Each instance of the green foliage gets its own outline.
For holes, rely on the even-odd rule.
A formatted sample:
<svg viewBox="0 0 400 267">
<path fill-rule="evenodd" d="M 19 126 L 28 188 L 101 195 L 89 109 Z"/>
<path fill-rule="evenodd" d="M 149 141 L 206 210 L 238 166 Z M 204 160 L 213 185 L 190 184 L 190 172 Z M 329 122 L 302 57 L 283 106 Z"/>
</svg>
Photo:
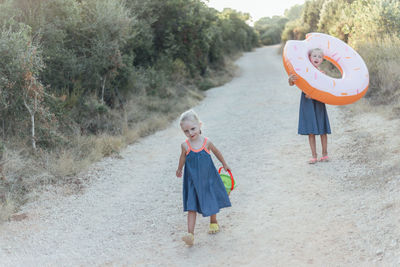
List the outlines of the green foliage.
<svg viewBox="0 0 400 267">
<path fill-rule="evenodd" d="M 351 9 L 351 15 L 352 19 L 349 25 L 349 41 L 352 45 L 356 46 L 361 43 L 379 38 L 383 38 L 388 35 L 400 36 L 400 2 L 391 0 L 376 0 L 364 1 L 358 0 L 353 2 L 349 8 Z"/>
<path fill-rule="evenodd" d="M 307 24 L 302 22 L 301 19 L 296 19 L 298 20 L 290 21 L 286 24 L 281 37 L 282 41 L 285 42 L 288 40 L 299 40 L 304 39 L 306 34 L 310 32 L 310 26 Z"/>
<path fill-rule="evenodd" d="M 289 21 L 292 21 L 297 19 L 300 18 L 303 11 L 304 6 L 298 4 L 293 6 L 288 9 L 285 10 L 284 15 Z"/>
<path fill-rule="evenodd" d="M 185 63 L 193 77 L 199 73 L 204 74 L 208 61 L 208 52 L 210 47 L 209 42 L 214 37 L 207 34 L 207 30 L 216 19 L 216 17 L 209 14 L 208 9 L 205 9 L 202 3 L 198 1 L 178 0 L 172 1 L 161 1 L 159 4 L 159 15 L 158 20 L 153 24 L 153 28 L 155 35 L 154 44 L 158 54 L 165 51 L 168 56 L 172 58 L 172 60 L 179 59 Z"/>
<path fill-rule="evenodd" d="M 44 56 L 47 67 L 42 79 L 58 94 L 71 93 L 75 90 L 85 89 L 83 93 L 98 95 L 103 101 L 102 89 L 111 90 L 110 86 L 118 71 L 123 65 L 121 51 L 130 36 L 130 28 L 132 20 L 122 3 L 118 1 L 98 1 L 92 0 L 79 3 L 73 0 L 57 0 L 46 2 L 44 8 L 45 23 L 42 30 L 42 40 L 45 47 L 45 52 Z"/>
<path fill-rule="evenodd" d="M 134 66 L 149 66 L 149 62 L 157 65 L 161 57 L 170 57 L 172 62 L 179 60 L 185 64 L 187 69 L 192 77 L 205 74 L 207 67 L 211 64 L 221 63 L 225 54 L 245 50 L 249 50 L 256 45 L 257 40 L 253 29 L 245 23 L 249 16 L 232 10 L 225 10 L 219 14 L 216 10 L 206 7 L 203 2 L 196 0 L 166 0 L 140 1 L 135 0 L 129 1 L 129 5 L 132 9 L 132 13 L 137 13 L 137 17 L 139 25 L 146 25 L 150 24 L 150 28 L 146 27 L 143 31 L 139 33 L 140 45 L 131 44 L 136 54 Z M 148 34 L 150 30 L 153 34 Z"/>
<path fill-rule="evenodd" d="M 337 37 L 354 46 L 378 38 L 383 38 L 388 35 L 393 35 L 398 36 L 400 33 L 400 2 L 393 0 L 308 0 L 305 4 L 301 18 L 295 23 L 288 23 L 285 28 L 282 35 L 282 40 L 285 41 L 291 39 L 302 39 L 305 33 L 315 31 L 323 32 Z"/>
<path fill-rule="evenodd" d="M 323 5 L 326 0 L 307 0 L 304 5 L 304 7 L 301 19 L 303 23 L 309 25 L 310 29 L 317 29 L 318 24 L 320 17 L 321 9 Z"/>
<path fill-rule="evenodd" d="M 249 51 L 258 44 L 258 37 L 254 30 L 250 26 L 245 23 L 250 18 L 249 14 L 245 13 L 238 12 L 232 9 L 226 8 L 219 15 L 220 20 L 219 25 L 221 29 L 222 41 L 222 46 L 225 46 L 225 51 L 228 53 L 234 53 L 238 51 Z"/>
<path fill-rule="evenodd" d="M 293 38 L 303 34 L 304 30 L 302 26 L 307 28 L 307 24 L 300 25 L 299 23 L 303 11 L 304 5 L 297 5 L 285 10 L 284 16 L 265 17 L 255 22 L 254 27 L 260 36 L 260 40 L 263 45 L 268 45 L 280 43 L 282 40 L 285 41 Z"/>
<path fill-rule="evenodd" d="M 0 66 L 0 115 L 2 122 L 3 132 L 12 135 L 22 129 L 28 133 L 28 126 L 29 117 L 27 108 L 38 109 L 43 115 L 47 112 L 40 104 L 45 89 L 37 78 L 40 72 L 43 68 L 43 62 L 41 56 L 41 48 L 31 37 L 31 31 L 29 26 L 16 22 L 11 18 L 7 21 L 3 19 L 0 31 L 0 60 L 2 63 Z"/>
<path fill-rule="evenodd" d="M 258 37 L 254 30 L 246 23 L 250 16 L 230 9 L 220 12 L 207 6 L 200 0 L 8 0 L 0 2 L 0 59 L 3 63 L 0 67 L 0 113 L 3 122 L 0 126 L 5 134 L 19 133 L 22 138 L 29 137 L 31 118 L 35 116 L 36 124 L 34 128 L 39 136 L 35 137 L 41 147 L 51 147 L 63 138 L 56 132 L 62 130 L 67 134 L 72 134 L 78 128 L 84 133 L 120 132 L 121 127 L 113 123 L 108 123 L 112 118 L 113 109 L 123 108 L 129 97 L 143 95 L 151 97 L 172 98 L 182 94 L 182 90 L 172 90 L 170 85 L 184 83 L 197 84 L 203 89 L 210 69 L 218 69 L 224 62 L 224 57 L 229 54 L 250 50 L 258 44 Z"/>
<path fill-rule="evenodd" d="M 266 17 L 262 18 L 259 20 L 255 22 L 254 26 L 255 30 L 259 33 L 260 37 L 260 40 L 263 45 L 267 45 L 276 44 L 281 42 L 281 35 L 284 28 L 288 20 L 287 18 L 278 16 L 273 16 L 272 18 Z"/>
<path fill-rule="evenodd" d="M 90 98 L 81 98 L 77 106 L 78 108 L 72 111 L 72 116 L 76 117 L 79 124 L 84 134 L 92 133 L 97 134 L 104 132 L 109 132 L 111 127 L 115 127 L 116 126 L 108 115 L 109 108 L 105 104 L 101 103 L 98 99 L 92 97 Z M 114 132 L 118 132 L 117 128 Z"/>
<path fill-rule="evenodd" d="M 50 85 L 53 93 L 57 95 L 67 94 L 71 94 L 77 83 L 82 83 L 82 81 L 78 81 L 81 72 L 82 73 L 84 61 L 79 61 L 77 50 L 78 50 L 77 44 L 82 37 L 76 31 L 82 23 L 80 6 L 74 0 L 56 0 L 44 2 L 40 16 L 38 18 L 44 22 L 35 22 L 38 31 L 41 37 L 41 41 L 44 51 L 44 60 L 47 67 L 41 74 L 42 79 L 46 85 Z"/>
<path fill-rule="evenodd" d="M 347 42 L 349 33 L 348 29 L 349 29 L 350 20 L 351 16 L 349 16 L 348 12 L 350 5 L 348 1 L 342 0 L 329 0 L 325 1 L 321 9 L 320 19 L 318 23 L 318 32 L 325 32 L 328 34 L 339 37 L 341 39 Z"/>
<path fill-rule="evenodd" d="M 320 19 L 321 10 L 326 0 L 307 0 L 301 7 L 301 16 L 294 20 L 290 21 L 286 24 L 284 29 L 283 29 L 281 38 L 283 42 L 293 39 L 304 39 L 306 34 L 313 31 L 317 31 L 318 24 Z M 292 11 L 297 17 L 300 8 L 297 8 Z M 288 15 L 291 15 L 291 13 L 287 12 Z"/>
</svg>

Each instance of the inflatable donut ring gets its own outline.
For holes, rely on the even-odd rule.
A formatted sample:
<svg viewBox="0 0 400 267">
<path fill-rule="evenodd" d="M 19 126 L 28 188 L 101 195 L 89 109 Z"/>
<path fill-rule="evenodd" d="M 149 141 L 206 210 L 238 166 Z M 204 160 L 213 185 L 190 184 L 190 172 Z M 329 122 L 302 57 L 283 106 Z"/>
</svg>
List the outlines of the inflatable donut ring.
<svg viewBox="0 0 400 267">
<path fill-rule="evenodd" d="M 368 70 L 361 56 L 352 48 L 342 41 L 332 36 L 320 33 L 308 33 L 304 41 L 287 41 L 283 53 L 283 62 L 286 70 L 289 75 L 294 74 L 299 78 L 295 83 L 301 90 L 312 98 L 324 103 L 334 105 L 344 105 L 352 103 L 360 99 L 367 91 L 369 84 L 369 75 Z M 319 48 L 323 50 L 324 58 L 329 61 L 338 68 L 341 73 L 342 77 L 338 79 L 329 76 L 323 73 L 314 67 L 309 59 L 308 52 L 314 48 Z"/>
</svg>

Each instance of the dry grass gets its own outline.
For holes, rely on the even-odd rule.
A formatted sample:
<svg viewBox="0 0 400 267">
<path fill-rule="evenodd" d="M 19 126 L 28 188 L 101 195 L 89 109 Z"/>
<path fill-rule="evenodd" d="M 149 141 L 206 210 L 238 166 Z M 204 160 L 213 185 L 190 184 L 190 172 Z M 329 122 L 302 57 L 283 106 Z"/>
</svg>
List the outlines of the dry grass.
<svg viewBox="0 0 400 267">
<path fill-rule="evenodd" d="M 367 95 L 374 104 L 391 104 L 393 107 L 398 108 L 400 92 L 400 66 L 398 62 L 400 62 L 400 38 L 396 37 L 388 37 L 383 39 L 375 40 L 361 44 L 357 48 L 367 65 L 370 75 L 370 86 Z"/>
<path fill-rule="evenodd" d="M 0 222 L 4 221 L 9 219 L 10 215 L 15 212 L 16 208 L 14 200 L 13 202 L 8 194 L 2 200 L 1 204 L 0 205 Z"/>
<path fill-rule="evenodd" d="M 2 161 L 0 177 L 0 221 L 8 219 L 11 214 L 16 211 L 19 205 L 25 201 L 24 197 L 28 192 L 34 180 L 40 181 L 41 180 L 38 176 L 39 168 L 32 159 L 26 158 L 24 150 L 15 151 L 5 148 L 2 155 Z"/>
<path fill-rule="evenodd" d="M 124 137 L 122 136 L 117 136 L 101 135 L 95 139 L 95 147 L 97 151 L 94 153 L 97 155 L 106 156 L 106 157 L 118 152 L 124 147 L 127 145 L 124 141 Z"/>
</svg>

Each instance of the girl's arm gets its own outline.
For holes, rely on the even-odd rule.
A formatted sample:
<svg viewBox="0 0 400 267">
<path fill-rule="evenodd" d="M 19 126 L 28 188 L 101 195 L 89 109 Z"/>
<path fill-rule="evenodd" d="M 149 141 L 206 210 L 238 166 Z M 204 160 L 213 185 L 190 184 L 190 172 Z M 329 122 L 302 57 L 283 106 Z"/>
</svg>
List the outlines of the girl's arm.
<svg viewBox="0 0 400 267">
<path fill-rule="evenodd" d="M 230 168 L 225 161 L 223 157 L 221 152 L 216 148 L 212 142 L 208 141 L 208 144 L 209 150 L 213 152 L 213 153 L 222 164 L 224 169 L 227 171 L 228 170 L 230 170 Z"/>
<path fill-rule="evenodd" d="M 182 152 L 181 150 L 181 155 L 180 155 L 178 167 L 176 171 L 176 176 L 178 177 L 182 177 L 182 169 L 185 163 L 186 157 L 186 149 L 183 143 L 181 146 Z"/>
</svg>

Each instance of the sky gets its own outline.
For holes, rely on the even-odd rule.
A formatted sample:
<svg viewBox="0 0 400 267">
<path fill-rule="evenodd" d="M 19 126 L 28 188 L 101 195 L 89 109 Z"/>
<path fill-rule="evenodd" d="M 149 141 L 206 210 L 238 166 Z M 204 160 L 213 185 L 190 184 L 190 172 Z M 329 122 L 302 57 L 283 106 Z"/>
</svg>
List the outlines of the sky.
<svg viewBox="0 0 400 267">
<path fill-rule="evenodd" d="M 227 7 L 246 13 L 250 13 L 253 21 L 254 22 L 263 17 L 270 17 L 276 15 L 282 16 L 285 10 L 297 4 L 303 4 L 306 0 L 202 0 L 210 7 L 212 7 L 220 11 Z"/>
</svg>

